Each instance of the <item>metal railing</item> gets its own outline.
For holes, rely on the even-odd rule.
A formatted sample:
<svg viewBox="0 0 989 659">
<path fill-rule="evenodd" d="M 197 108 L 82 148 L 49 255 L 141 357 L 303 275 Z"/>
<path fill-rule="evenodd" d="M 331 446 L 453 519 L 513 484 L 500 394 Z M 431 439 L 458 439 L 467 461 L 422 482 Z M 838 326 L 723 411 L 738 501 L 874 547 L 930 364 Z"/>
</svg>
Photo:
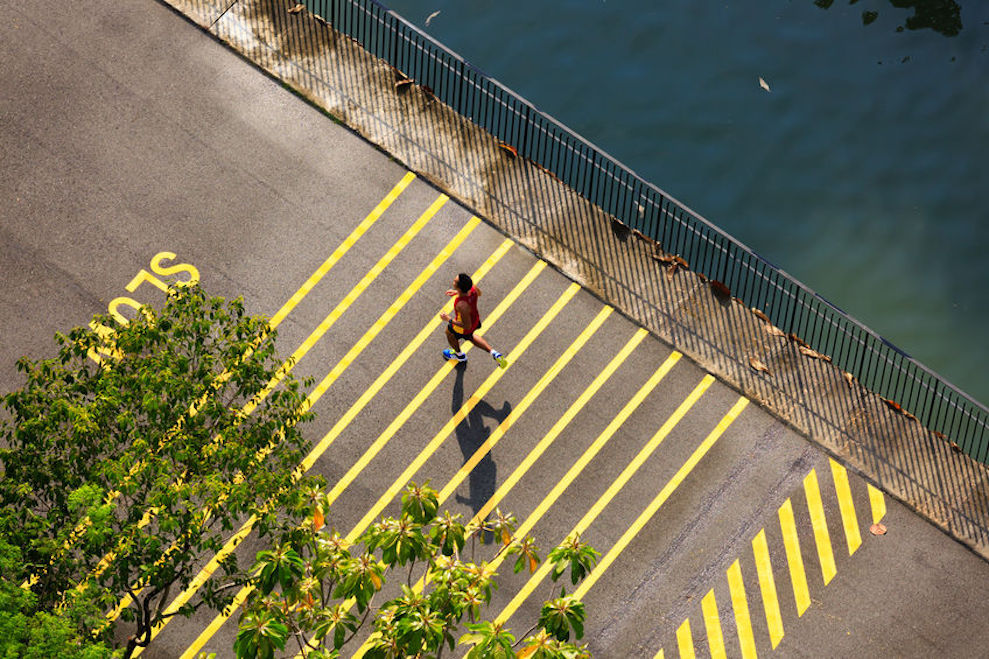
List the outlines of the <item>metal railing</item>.
<svg viewBox="0 0 989 659">
<path fill-rule="evenodd" d="M 943 434 L 974 459 L 989 464 L 989 410 L 847 314 L 596 147 L 473 66 L 374 0 L 306 0 L 305 4 L 315 14 L 420 85 L 428 88 L 441 102 L 549 172 L 603 211 L 661 244 L 665 251 L 682 256 L 692 269 L 722 283 L 748 306 L 763 310 L 776 326 L 801 338 L 815 350 L 831 357 L 836 366 L 851 373 L 867 388 L 915 415 L 926 427 Z"/>
</svg>

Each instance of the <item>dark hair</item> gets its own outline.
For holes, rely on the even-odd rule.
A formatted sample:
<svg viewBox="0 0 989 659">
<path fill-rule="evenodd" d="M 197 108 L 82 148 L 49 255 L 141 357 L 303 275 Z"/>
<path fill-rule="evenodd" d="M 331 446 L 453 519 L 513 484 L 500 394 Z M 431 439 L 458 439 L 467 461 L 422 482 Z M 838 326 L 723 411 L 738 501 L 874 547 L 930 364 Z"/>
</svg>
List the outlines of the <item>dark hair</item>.
<svg viewBox="0 0 989 659">
<path fill-rule="evenodd" d="M 473 285 L 472 279 L 468 274 L 464 273 L 459 273 L 457 280 L 457 285 L 461 292 L 466 293 L 470 291 Z"/>
</svg>

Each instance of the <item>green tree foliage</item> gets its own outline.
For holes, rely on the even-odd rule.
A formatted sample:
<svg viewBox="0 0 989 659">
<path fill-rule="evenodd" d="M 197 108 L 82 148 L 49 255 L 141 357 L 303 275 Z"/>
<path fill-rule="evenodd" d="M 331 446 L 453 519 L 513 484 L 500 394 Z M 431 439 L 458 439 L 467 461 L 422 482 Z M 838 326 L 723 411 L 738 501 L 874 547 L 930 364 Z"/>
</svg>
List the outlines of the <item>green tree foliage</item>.
<svg viewBox="0 0 989 659">
<path fill-rule="evenodd" d="M 93 640 L 91 636 L 83 630 L 96 624 L 102 614 L 83 596 L 68 602 L 62 611 L 56 614 L 37 610 L 37 596 L 15 581 L 22 572 L 22 555 L 18 548 L 0 539 L 0 656 L 27 659 L 49 659 L 53 657 L 68 659 L 105 659 L 112 656 L 112 652 L 105 644 Z"/>
<path fill-rule="evenodd" d="M 298 383 L 282 367 L 275 353 L 275 335 L 264 318 L 248 315 L 242 301 L 210 297 L 196 285 L 171 288 L 161 310 L 146 307 L 126 324 L 108 316 L 97 317 L 91 326 L 56 335 L 58 354 L 52 359 L 18 361 L 26 384 L 2 398 L 6 414 L 0 429 L 0 540 L 21 551 L 15 571 L 4 571 L 5 584 L 24 579 L 31 592 L 29 599 L 10 598 L 3 603 L 6 612 L 47 612 L 73 624 L 85 622 L 66 613 L 97 606 L 101 617 L 118 606 L 129 641 L 124 656 L 149 641 L 151 628 L 163 618 L 170 593 L 189 584 L 202 557 L 217 553 L 233 530 L 249 515 L 258 515 L 261 534 L 269 533 L 281 520 L 277 511 L 296 507 L 297 487 L 310 482 L 295 471 L 308 448 L 297 426 L 310 418 Z M 176 612 L 185 616 L 204 603 L 219 609 L 236 591 L 209 583 L 200 596 Z M 113 639 L 111 625 L 87 622 L 85 628 L 97 642 Z M 241 574 L 233 554 L 220 566 L 226 575 Z"/>
<path fill-rule="evenodd" d="M 255 588 L 242 613 L 235 649 L 238 657 L 267 659 L 282 653 L 323 659 L 353 653 L 357 648 L 345 647 L 355 639 L 365 640 L 365 658 L 374 659 L 400 657 L 437 658 L 460 645 L 471 659 L 522 657 L 550 659 L 578 659 L 590 656 L 585 647 L 574 644 L 583 636 L 584 604 L 564 591 L 544 605 L 539 619 L 520 641 L 502 625 L 483 620 L 483 612 L 497 586 L 497 575 L 490 562 L 468 560 L 462 555 L 469 541 L 473 557 L 478 541 L 492 536 L 491 552 L 519 554 L 514 571 L 534 571 L 540 562 L 533 538 L 516 538 L 514 517 L 497 512 L 489 522 L 464 528 L 458 515 L 438 514 L 437 491 L 411 482 L 404 492 L 400 517 L 385 517 L 370 527 L 353 545 L 324 526 L 325 494 L 315 487 L 302 498 L 296 516 L 305 521 L 282 533 L 270 549 L 259 552 L 252 572 Z M 599 554 L 574 537 L 549 554 L 557 557 L 551 577 L 555 581 L 568 571 L 576 584 L 593 568 Z M 374 606 L 392 575 L 399 579 L 390 589 L 392 598 Z"/>
</svg>

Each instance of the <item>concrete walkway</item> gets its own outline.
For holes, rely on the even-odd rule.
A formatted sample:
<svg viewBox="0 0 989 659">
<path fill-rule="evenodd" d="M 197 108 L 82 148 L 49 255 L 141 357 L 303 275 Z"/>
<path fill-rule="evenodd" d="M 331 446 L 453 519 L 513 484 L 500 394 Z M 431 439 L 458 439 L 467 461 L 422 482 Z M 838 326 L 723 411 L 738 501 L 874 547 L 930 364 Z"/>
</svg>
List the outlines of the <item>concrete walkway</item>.
<svg viewBox="0 0 989 659">
<path fill-rule="evenodd" d="M 546 549 L 577 529 L 604 557 L 582 592 L 588 608 L 587 642 L 598 657 L 717 653 L 719 638 L 729 655 L 778 650 L 789 656 L 971 656 L 989 645 L 989 565 L 845 468 L 773 416 L 540 260 L 508 237 L 306 103 L 180 16 L 158 2 L 18 3 L 0 0 L 8 18 L 0 29 L 0 151 L 2 322 L 0 377 L 5 391 L 20 385 L 12 363 L 22 354 L 47 355 L 52 333 L 84 322 L 125 295 L 145 303 L 161 302 L 157 289 L 124 287 L 163 250 L 196 267 L 210 293 L 244 297 L 253 312 L 274 315 L 340 246 L 352 244 L 283 320 L 279 338 L 284 356 L 302 350 L 296 373 L 320 381 L 336 372 L 314 409 L 320 419 L 308 429 L 317 457 L 314 468 L 339 490 L 328 520 L 342 532 L 359 530 L 369 515 L 395 511 L 394 487 L 427 479 L 444 492 L 444 506 L 469 517 L 496 507 L 514 512 Z M 445 343 L 437 317 L 454 274 L 479 273 L 486 336 L 512 361 L 505 371 L 474 350 L 466 367 L 453 368 L 438 356 Z M 202 649 L 230 657 L 237 617 L 204 634 L 214 615 L 204 612 L 165 626 L 145 657 L 176 657 Z M 520 633 L 533 622 L 550 588 L 501 566 L 504 582 L 489 610 Z M 260 546 L 250 539 L 236 550 L 246 562 Z M 874 520 L 890 528 L 884 537 L 868 532 Z"/>
</svg>

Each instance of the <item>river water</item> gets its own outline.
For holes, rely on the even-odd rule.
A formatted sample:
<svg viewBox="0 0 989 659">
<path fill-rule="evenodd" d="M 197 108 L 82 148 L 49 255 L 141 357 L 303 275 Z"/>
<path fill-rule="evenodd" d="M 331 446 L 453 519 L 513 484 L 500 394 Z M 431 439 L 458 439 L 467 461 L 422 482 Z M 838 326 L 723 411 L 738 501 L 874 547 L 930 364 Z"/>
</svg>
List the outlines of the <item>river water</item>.
<svg viewBox="0 0 989 659">
<path fill-rule="evenodd" d="M 952 27 L 919 28 L 908 22 L 914 10 L 894 8 L 887 0 L 760 0 L 754 3 L 705 0 L 557 0 L 385 0 L 386 5 L 458 54 L 807 285 L 979 401 L 989 401 L 989 1 L 959 0 L 961 29 L 951 37 Z M 952 0 L 919 0 L 919 5 L 950 5 Z"/>
</svg>

